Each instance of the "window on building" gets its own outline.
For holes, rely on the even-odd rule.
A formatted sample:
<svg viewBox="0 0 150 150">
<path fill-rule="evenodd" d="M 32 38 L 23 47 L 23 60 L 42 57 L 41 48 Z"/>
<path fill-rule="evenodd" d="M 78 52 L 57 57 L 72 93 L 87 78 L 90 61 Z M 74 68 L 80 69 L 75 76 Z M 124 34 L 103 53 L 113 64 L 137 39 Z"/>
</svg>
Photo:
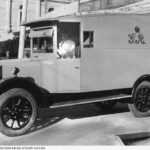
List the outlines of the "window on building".
<svg viewBox="0 0 150 150">
<path fill-rule="evenodd" d="M 53 9 L 52 7 L 48 9 L 48 12 L 50 12 L 54 11 L 54 7 Z"/>
<path fill-rule="evenodd" d="M 25 41 L 24 50 L 24 56 L 25 58 L 29 58 L 30 56 L 30 39 L 28 33 L 26 33 Z"/>
<path fill-rule="evenodd" d="M 23 6 L 21 4 L 18 11 L 18 30 L 19 30 L 22 19 L 22 10 Z"/>
<path fill-rule="evenodd" d="M 112 0 L 107 0 L 107 6 L 110 6 L 112 4 Z"/>
<path fill-rule="evenodd" d="M 20 12 L 19 19 L 19 21 L 21 25 L 22 17 L 22 10 L 23 6 L 21 5 L 20 4 L 20 9 L 18 10 L 20 10 L 19 14 Z"/>
<path fill-rule="evenodd" d="M 94 43 L 94 37 L 93 39 L 94 35 L 94 32 L 92 31 L 84 31 L 83 34 L 83 47 L 86 48 L 93 48 L 94 46 L 93 41 Z"/>
</svg>

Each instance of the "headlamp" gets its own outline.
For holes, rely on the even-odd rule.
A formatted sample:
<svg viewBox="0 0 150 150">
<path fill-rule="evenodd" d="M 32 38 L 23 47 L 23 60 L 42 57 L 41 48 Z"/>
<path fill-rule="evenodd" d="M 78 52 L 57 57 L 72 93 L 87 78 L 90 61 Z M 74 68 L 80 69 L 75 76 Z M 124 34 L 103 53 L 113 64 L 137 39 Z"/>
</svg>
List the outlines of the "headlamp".
<svg viewBox="0 0 150 150">
<path fill-rule="evenodd" d="M 15 77 L 16 77 L 20 70 L 18 69 L 20 68 L 14 67 L 13 66 L 12 73 Z"/>
</svg>

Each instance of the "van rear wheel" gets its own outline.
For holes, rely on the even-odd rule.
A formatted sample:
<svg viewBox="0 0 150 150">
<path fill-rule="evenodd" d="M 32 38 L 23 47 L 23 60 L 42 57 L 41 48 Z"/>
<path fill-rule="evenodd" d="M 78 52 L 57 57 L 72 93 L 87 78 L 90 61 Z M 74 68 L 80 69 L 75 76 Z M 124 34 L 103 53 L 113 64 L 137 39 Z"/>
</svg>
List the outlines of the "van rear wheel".
<svg viewBox="0 0 150 150">
<path fill-rule="evenodd" d="M 145 117 L 150 116 L 150 82 L 146 81 L 144 81 L 140 83 L 136 88 L 133 93 L 132 100 L 133 98 L 133 102 L 132 104 L 128 104 L 129 109 L 133 114 L 134 116 L 139 117 Z"/>
<path fill-rule="evenodd" d="M 34 98 L 32 95 L 32 94 L 25 90 L 20 88 L 13 88 L 4 93 L 0 96 L 0 131 L 4 134 L 8 136 L 18 136 L 23 134 L 29 130 L 33 124 L 36 119 L 37 113 L 37 106 Z"/>
<path fill-rule="evenodd" d="M 99 102 L 95 103 L 97 107 L 101 109 L 101 111 L 106 112 L 112 110 L 112 108 L 116 105 L 117 101 L 102 101 L 104 102 Z"/>
</svg>

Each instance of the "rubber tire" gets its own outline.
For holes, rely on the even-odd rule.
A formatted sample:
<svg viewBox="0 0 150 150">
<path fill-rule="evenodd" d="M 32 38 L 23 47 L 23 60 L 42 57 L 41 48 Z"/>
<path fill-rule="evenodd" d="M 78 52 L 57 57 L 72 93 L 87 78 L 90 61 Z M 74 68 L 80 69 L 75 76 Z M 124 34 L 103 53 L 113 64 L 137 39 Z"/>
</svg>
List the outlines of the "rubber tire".
<svg viewBox="0 0 150 150">
<path fill-rule="evenodd" d="M 139 118 L 143 117 L 147 117 L 150 116 L 150 109 L 146 112 L 141 112 L 136 108 L 135 103 L 131 104 L 128 104 L 128 109 L 129 107 L 130 112 L 132 112 L 132 113 L 135 117 L 139 117 Z M 138 91 L 141 87 L 145 87 L 144 86 L 149 88 L 150 90 L 150 82 L 146 81 L 144 81 L 140 83 L 136 88 L 133 93 L 132 100 L 133 98 L 133 103 L 135 101 L 135 97 Z"/>
<path fill-rule="evenodd" d="M 100 111 L 106 112 L 111 111 L 113 108 L 117 103 L 117 101 L 112 101 L 110 102 L 112 103 L 108 104 L 101 102 L 99 102 L 95 103 L 96 106 L 102 110 Z"/>
<path fill-rule="evenodd" d="M 35 100 L 31 93 L 30 93 L 24 89 L 18 88 L 14 88 L 12 89 L 11 89 L 4 93 L 0 96 L 0 129 L 1 133 L 5 134 L 3 135 L 12 136 L 19 136 L 24 134 L 31 128 L 34 123 L 36 119 L 37 113 L 37 105 Z M 17 96 L 19 96 L 20 95 L 26 98 L 27 98 L 30 103 L 32 107 L 32 114 L 30 119 L 27 125 L 23 128 L 19 130 L 13 130 L 4 125 L 2 120 L 1 113 L 3 106 L 7 103 L 10 98 Z"/>
</svg>

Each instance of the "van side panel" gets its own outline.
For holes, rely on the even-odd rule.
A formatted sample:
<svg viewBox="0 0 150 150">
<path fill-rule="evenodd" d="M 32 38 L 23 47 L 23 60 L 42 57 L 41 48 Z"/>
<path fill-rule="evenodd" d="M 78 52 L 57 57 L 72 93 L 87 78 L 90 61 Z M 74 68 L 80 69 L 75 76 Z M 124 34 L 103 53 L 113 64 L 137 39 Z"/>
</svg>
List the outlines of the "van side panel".
<svg viewBox="0 0 150 150">
<path fill-rule="evenodd" d="M 122 15 L 114 16 L 107 16 L 103 17 L 102 34 L 103 37 L 102 42 L 101 57 L 102 55 L 101 64 L 102 62 L 101 74 L 100 72 L 101 78 L 102 90 L 116 89 L 132 87 L 134 83 L 141 75 L 148 74 L 150 73 L 150 30 L 149 25 L 150 23 L 149 16 L 136 15 L 128 16 L 130 15 L 126 15 L 120 16 Z"/>
<path fill-rule="evenodd" d="M 150 20 L 148 15 L 99 15 L 92 17 L 83 17 L 81 20 L 82 24 L 81 33 L 81 41 L 82 45 L 81 46 L 82 50 L 81 63 L 81 91 L 110 90 L 115 89 L 128 88 L 132 87 L 135 81 L 142 75 L 150 73 L 150 27 L 149 29 Z M 83 48 L 83 31 L 94 31 L 94 48 Z"/>
<path fill-rule="evenodd" d="M 81 91 L 95 91 L 100 88 L 99 87 L 98 81 L 99 79 L 99 70 L 100 66 L 99 59 L 100 55 L 99 54 L 101 44 L 98 42 L 101 41 L 101 27 L 100 20 L 102 18 L 92 17 L 84 17 L 86 18 L 82 18 L 81 29 L 81 61 L 80 66 L 81 81 L 80 79 L 81 87 Z M 93 31 L 93 47 L 91 48 L 85 48 L 83 45 L 84 32 L 88 32 L 89 31 Z"/>
</svg>

